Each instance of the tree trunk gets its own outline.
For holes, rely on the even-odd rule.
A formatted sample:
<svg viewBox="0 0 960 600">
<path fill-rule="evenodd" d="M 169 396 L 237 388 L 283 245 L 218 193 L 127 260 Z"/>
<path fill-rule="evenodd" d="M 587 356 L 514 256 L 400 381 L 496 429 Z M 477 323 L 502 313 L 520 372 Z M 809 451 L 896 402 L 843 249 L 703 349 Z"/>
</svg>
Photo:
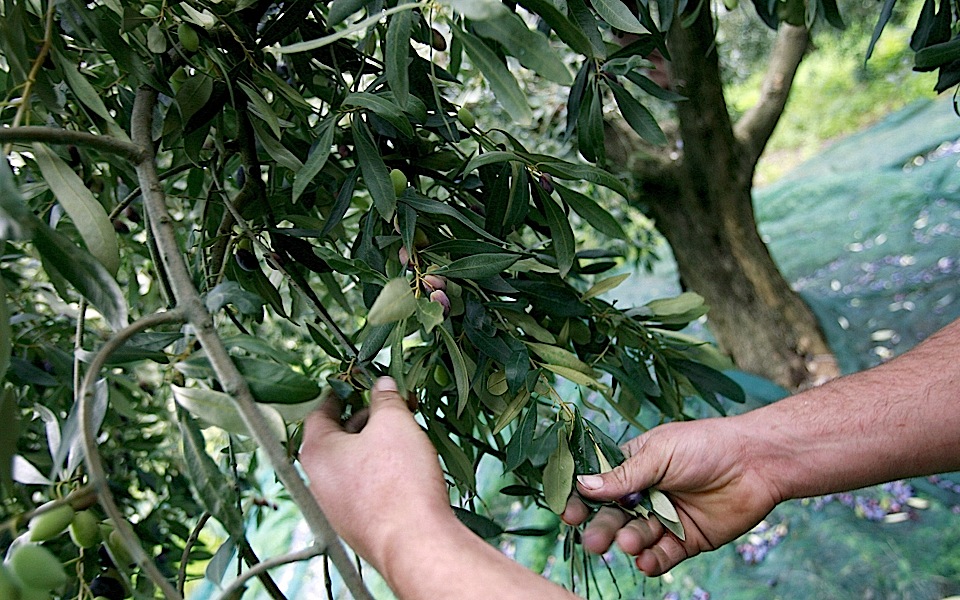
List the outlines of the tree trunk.
<svg viewBox="0 0 960 600">
<path fill-rule="evenodd" d="M 782 111 L 793 75 L 808 44 L 807 32 L 798 27 L 782 30 L 760 101 L 742 120 L 735 131 L 727 112 L 716 49 L 711 12 L 704 7 L 689 27 L 674 26 L 669 34 L 670 70 L 675 89 L 687 99 L 677 103 L 678 134 L 682 142 L 669 158 L 637 160 L 636 146 L 632 157 L 640 199 L 673 249 L 684 288 L 701 294 L 711 306 L 707 322 L 722 349 L 731 355 L 739 369 L 766 377 L 793 391 L 837 376 L 837 366 L 822 331 L 811 310 L 784 279 L 757 231 L 751 193 L 755 165 Z M 622 137 L 613 155 L 626 151 Z"/>
</svg>

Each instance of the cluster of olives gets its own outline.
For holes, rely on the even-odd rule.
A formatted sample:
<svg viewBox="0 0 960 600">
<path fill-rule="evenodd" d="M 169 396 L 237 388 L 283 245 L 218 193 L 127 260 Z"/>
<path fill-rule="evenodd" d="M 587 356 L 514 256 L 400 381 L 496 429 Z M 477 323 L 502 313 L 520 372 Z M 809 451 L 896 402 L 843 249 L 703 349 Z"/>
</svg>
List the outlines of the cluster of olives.
<svg viewBox="0 0 960 600">
<path fill-rule="evenodd" d="M 28 531 L 18 539 L 5 562 L 0 564 L 0 600 L 50 600 L 54 591 L 60 589 L 67 583 L 68 575 L 59 558 L 42 544 L 67 532 L 71 541 L 80 549 L 90 549 L 102 543 L 100 554 L 103 571 L 89 582 L 88 587 L 95 600 L 122 600 L 130 595 L 113 566 L 111 556 L 123 562 L 132 562 L 110 520 L 102 521 L 89 509 L 77 510 L 68 503 L 57 501 L 41 506 L 28 525 Z"/>
<path fill-rule="evenodd" d="M 445 277 L 433 274 L 427 273 L 419 277 L 419 285 L 423 292 L 428 295 L 430 301 L 439 303 L 443 308 L 443 315 L 447 317 L 451 308 L 451 301 L 446 293 L 447 281 Z M 395 192 L 398 196 L 406 190 L 408 183 L 406 175 L 397 168 L 390 171 L 390 177 Z M 398 252 L 398 260 L 403 267 L 412 270 L 416 269 L 410 252 L 405 246 L 401 246 Z M 413 242 L 416 250 L 429 244 L 426 234 L 417 227 Z M 399 232 L 399 227 L 395 223 L 395 227 Z"/>
</svg>

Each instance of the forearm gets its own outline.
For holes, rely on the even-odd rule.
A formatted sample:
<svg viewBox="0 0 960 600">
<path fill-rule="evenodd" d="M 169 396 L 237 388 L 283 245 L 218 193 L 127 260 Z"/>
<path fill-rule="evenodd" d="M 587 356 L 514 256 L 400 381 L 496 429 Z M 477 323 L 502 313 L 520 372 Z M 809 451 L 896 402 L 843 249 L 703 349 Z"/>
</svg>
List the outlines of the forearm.
<svg viewBox="0 0 960 600">
<path fill-rule="evenodd" d="M 840 379 L 736 418 L 750 446 L 761 449 L 754 458 L 757 466 L 778 488 L 783 499 L 803 497 L 852 489 L 891 480 L 960 469 L 960 323 L 959 319 L 906 354 L 876 368 Z"/>
<path fill-rule="evenodd" d="M 410 531 L 393 537 L 386 546 L 386 550 L 374 565 L 401 600 L 433 600 L 437 598 L 456 598 L 461 600 L 516 599 L 541 598 L 545 600 L 576 599 L 575 595 L 508 558 L 461 524 L 452 514 L 419 524 Z"/>
</svg>

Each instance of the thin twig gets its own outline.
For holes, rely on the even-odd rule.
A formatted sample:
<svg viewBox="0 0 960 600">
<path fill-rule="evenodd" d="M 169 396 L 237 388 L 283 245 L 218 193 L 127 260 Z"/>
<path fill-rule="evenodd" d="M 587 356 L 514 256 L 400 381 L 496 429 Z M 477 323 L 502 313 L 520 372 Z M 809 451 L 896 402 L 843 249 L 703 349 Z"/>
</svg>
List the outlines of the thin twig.
<svg viewBox="0 0 960 600">
<path fill-rule="evenodd" d="M 134 164 L 139 164 L 145 156 L 142 150 L 131 143 L 115 138 L 111 136 L 51 127 L 35 126 L 17 126 L 19 127 L 0 128 L 0 143 L 7 143 L 7 154 L 12 143 L 17 142 L 37 142 L 63 145 L 67 144 L 92 148 L 117 155 L 128 160 Z"/>
<path fill-rule="evenodd" d="M 212 517 L 211 513 L 205 511 L 201 516 L 196 526 L 194 527 L 185 543 L 181 556 L 178 572 L 177 589 L 180 594 L 183 595 L 186 580 L 188 560 L 193 547 L 199 539 L 199 536 L 208 520 Z"/>
<path fill-rule="evenodd" d="M 224 390 L 234 398 L 236 407 L 253 438 L 274 469 L 278 478 L 300 509 L 318 542 L 327 548 L 327 552 L 354 596 L 358 600 L 373 600 L 371 595 L 355 570 L 339 538 L 298 471 L 289 460 L 282 444 L 270 430 L 266 420 L 253 398 L 246 380 L 238 370 L 214 326 L 213 318 L 206 309 L 179 248 L 173 221 L 166 207 L 164 190 L 158 179 L 151 135 L 154 109 L 158 92 L 142 86 L 138 91 L 133 110 L 131 132 L 134 143 L 140 145 L 149 155 L 136 168 L 143 196 L 145 210 L 150 217 L 151 228 L 176 297 L 177 307 L 183 307 L 198 339 L 204 348 L 213 369 Z"/>
<path fill-rule="evenodd" d="M 52 43 L 55 2 L 51 0 L 48 6 L 45 22 L 44 38 L 41 46 L 23 85 L 23 91 L 20 102 L 12 122 L 12 128 L 16 129 L 23 120 L 28 111 L 33 88 L 38 74 L 49 53 Z M 10 154 L 12 144 L 8 141 L 3 148 L 3 156 Z"/>
<path fill-rule="evenodd" d="M 106 474 L 98 450 L 92 424 L 92 411 L 90 407 L 96 380 L 111 354 L 135 334 L 157 325 L 184 320 L 185 311 L 176 308 L 165 312 L 153 313 L 141 318 L 118 332 L 103 345 L 97 352 L 90 364 L 82 382 L 79 395 L 79 413 L 81 424 L 81 434 L 90 484 L 97 492 L 101 505 L 108 516 L 114 521 L 115 529 L 134 561 L 152 581 L 156 584 L 169 600 L 178 600 L 182 598 L 161 573 L 151 558 L 145 553 L 130 525 L 120 511 L 109 488 Z"/>
<path fill-rule="evenodd" d="M 280 556 L 271 558 L 263 561 L 248 570 L 231 582 L 223 591 L 217 600 L 229 600 L 235 592 L 244 586 L 246 582 L 253 577 L 258 576 L 270 569 L 286 564 L 310 559 L 323 553 L 324 551 L 322 546 L 315 545 Z"/>
<path fill-rule="evenodd" d="M 288 600 L 282 591 L 267 571 L 265 569 L 257 574 L 257 576 L 269 596 L 275 600 Z M 247 566 L 251 570 L 261 564 L 262 562 L 254 551 L 248 540 L 245 538 L 241 540 L 239 552 Z"/>
</svg>

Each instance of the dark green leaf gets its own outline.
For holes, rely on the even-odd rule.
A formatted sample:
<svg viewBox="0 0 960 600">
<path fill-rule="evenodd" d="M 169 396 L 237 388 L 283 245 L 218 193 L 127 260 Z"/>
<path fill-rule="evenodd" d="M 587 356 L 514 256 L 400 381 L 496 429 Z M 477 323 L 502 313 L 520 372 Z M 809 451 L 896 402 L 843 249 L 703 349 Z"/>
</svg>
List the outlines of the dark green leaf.
<svg viewBox="0 0 960 600">
<path fill-rule="evenodd" d="M 412 192 L 408 190 L 399 200 L 408 205 L 418 212 L 449 217 L 468 227 L 469 229 L 493 242 L 502 244 L 503 242 L 483 229 L 468 217 L 453 207 L 443 202 L 426 198 Z"/>
<path fill-rule="evenodd" d="M 543 485 L 545 500 L 549 508 L 556 514 L 561 514 L 565 508 L 567 500 L 573 487 L 574 465 L 574 459 L 568 446 L 567 438 L 562 430 L 558 432 L 558 445 L 556 450 L 549 458 L 543 473 Z"/>
<path fill-rule="evenodd" d="M 542 190 L 539 186 L 535 186 L 540 206 L 544 213 L 551 235 L 552 244 L 559 271 L 560 277 L 565 277 L 573 266 L 575 257 L 576 246 L 573 232 L 568 219 L 562 208 L 556 202 L 553 197 Z"/>
<path fill-rule="evenodd" d="M 562 13 L 556 7 L 550 0 L 520 0 L 519 4 L 541 18 L 556 32 L 558 37 L 575 51 L 589 58 L 594 58 L 593 47 L 581 28 L 575 23 L 571 21 Z"/>
<path fill-rule="evenodd" d="M 505 459 L 503 464 L 504 472 L 511 472 L 519 466 L 526 460 L 530 458 L 537 421 L 537 407 L 535 402 L 526 412 L 517 429 L 513 434 L 505 449 Z"/>
<path fill-rule="evenodd" d="M 638 101 L 621 85 L 611 82 L 609 84 L 621 113 L 630 126 L 642 138 L 656 145 L 666 145 L 666 137 L 656 120 L 647 108 Z"/>
<path fill-rule="evenodd" d="M 471 61 L 482 74 L 496 97 L 507 113 L 519 124 L 529 123 L 533 117 L 525 96 L 515 78 L 492 50 L 478 38 L 454 26 L 452 30 L 455 37 L 462 42 L 465 50 Z"/>
<path fill-rule="evenodd" d="M 491 519 L 471 511 L 454 506 L 453 510 L 458 520 L 481 538 L 490 540 L 496 538 L 504 533 L 504 528 Z"/>
<path fill-rule="evenodd" d="M 518 15 L 512 12 L 508 12 L 497 18 L 473 23 L 473 30 L 477 35 L 497 41 L 525 67 L 552 81 L 564 86 L 569 85 L 572 81 L 569 71 L 555 50 L 550 45 L 546 36 L 540 32 L 529 28 Z"/>
<path fill-rule="evenodd" d="M 308 157 L 302 168 L 295 175 L 292 194 L 292 202 L 296 203 L 303 192 L 325 165 L 331 152 L 336 127 L 334 119 L 329 119 L 319 126 L 319 135 L 314 149 Z"/>
<path fill-rule="evenodd" d="M 368 325 L 365 329 L 365 335 L 357 359 L 360 362 L 365 362 L 375 357 L 383 347 L 390 333 L 396 325 L 396 322 L 379 325 Z"/>
<path fill-rule="evenodd" d="M 191 417 L 181 410 L 179 420 L 183 455 L 187 469 L 186 473 L 194 490 L 195 497 L 221 524 L 234 539 L 240 539 L 243 535 L 243 522 L 235 501 L 236 493 L 234 484 L 229 482 L 206 451 L 206 443 L 199 428 Z"/>
<path fill-rule="evenodd" d="M 514 254 L 497 253 L 499 254 L 479 254 L 458 259 L 434 272 L 451 278 L 470 279 L 481 279 L 501 274 L 520 259 L 520 255 Z"/>
<path fill-rule="evenodd" d="M 395 97 L 397 105 L 402 108 L 406 107 L 409 94 L 409 83 L 408 68 L 411 30 L 413 15 L 411 10 L 404 10 L 391 17 L 387 27 L 385 50 L 385 68 L 389 86 Z"/>
<path fill-rule="evenodd" d="M 392 220 L 396 208 L 397 198 L 386 166 L 375 144 L 372 136 L 366 124 L 360 119 L 355 119 L 352 128 L 357 155 L 364 181 L 373 199 L 378 212 L 383 219 L 387 221 Z"/>
<path fill-rule="evenodd" d="M 232 303 L 241 313 L 251 316 L 256 316 L 262 314 L 263 300 L 258 296 L 242 289 L 238 283 L 233 281 L 225 281 L 215 287 L 206 294 L 205 304 L 208 311 L 212 313 L 217 312 L 227 305 Z"/>
<path fill-rule="evenodd" d="M 624 3 L 619 0 L 593 0 L 592 5 L 599 15 L 612 27 L 630 33 L 642 34 L 647 32 L 637 18 Z"/>
<path fill-rule="evenodd" d="M 884 0 L 884 4 L 881 10 L 879 17 L 867 49 L 864 61 L 868 61 L 872 55 L 875 46 L 883 30 L 890 19 L 897 0 Z M 764 0 L 753 0 L 757 4 L 759 11 L 759 6 Z"/>
<path fill-rule="evenodd" d="M 701 395 L 718 394 L 738 403 L 743 403 L 746 399 L 743 389 L 733 380 L 721 372 L 700 363 L 684 360 L 673 360 L 670 364 L 688 378 Z"/>
<path fill-rule="evenodd" d="M 577 120 L 577 129 L 578 149 L 583 157 L 590 162 L 602 162 L 605 155 L 604 138 L 604 125 L 602 113 L 602 100 L 598 93 L 596 84 L 587 84 Z"/>
<path fill-rule="evenodd" d="M 457 406 L 457 414 L 461 414 L 468 402 L 470 391 L 470 379 L 465 360 L 451 333 L 447 330 L 446 326 L 442 325 L 436 329 L 439 333 L 445 347 L 454 369 L 454 378 L 456 383 L 458 395 Z"/>
<path fill-rule="evenodd" d="M 343 106 L 357 106 L 368 110 L 387 121 L 407 137 L 412 137 L 414 132 L 408 116 L 399 106 L 390 100 L 379 95 L 366 92 L 357 92 L 349 95 L 343 102 Z"/>
<path fill-rule="evenodd" d="M 13 468 L 13 457 L 16 453 L 19 436 L 19 410 L 13 388 L 5 385 L 0 392 L 0 488 L 4 493 L 0 497 L 13 492 L 13 480 L 12 476 Z"/>
</svg>

